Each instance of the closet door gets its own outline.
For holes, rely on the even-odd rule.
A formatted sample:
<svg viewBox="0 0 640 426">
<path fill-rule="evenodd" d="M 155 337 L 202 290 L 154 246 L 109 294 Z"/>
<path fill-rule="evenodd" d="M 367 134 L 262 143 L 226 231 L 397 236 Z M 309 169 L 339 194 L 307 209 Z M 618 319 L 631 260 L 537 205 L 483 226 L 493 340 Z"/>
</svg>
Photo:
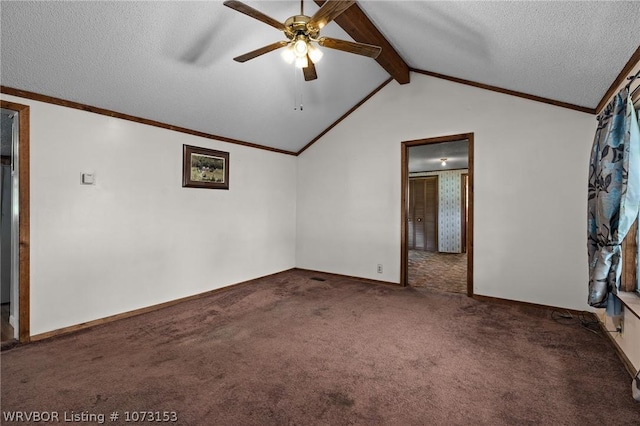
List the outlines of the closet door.
<svg viewBox="0 0 640 426">
<path fill-rule="evenodd" d="M 415 249 L 415 228 L 414 224 L 415 220 L 414 202 L 415 194 L 415 180 L 409 180 L 409 189 L 408 204 L 409 204 L 407 217 L 408 225 L 408 249 Z"/>
<path fill-rule="evenodd" d="M 424 250 L 434 252 L 438 250 L 438 242 L 437 238 L 438 224 L 438 176 L 425 179 L 425 216 L 424 220 L 425 234 L 425 246 Z"/>
<path fill-rule="evenodd" d="M 429 251 L 437 251 L 437 210 L 438 188 L 438 177 L 433 177 L 414 179 L 410 180 L 408 226 L 409 236 L 408 241 L 410 249 Z"/>
</svg>

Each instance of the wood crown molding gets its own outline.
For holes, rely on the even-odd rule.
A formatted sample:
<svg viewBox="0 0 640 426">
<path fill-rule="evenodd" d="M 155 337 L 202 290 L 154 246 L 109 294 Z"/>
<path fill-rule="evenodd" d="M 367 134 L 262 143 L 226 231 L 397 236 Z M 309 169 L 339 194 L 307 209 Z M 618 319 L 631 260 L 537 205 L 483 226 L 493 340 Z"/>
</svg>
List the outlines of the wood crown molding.
<svg viewBox="0 0 640 426">
<path fill-rule="evenodd" d="M 235 144 L 268 151 L 295 156 L 296 152 L 279 149 L 226 137 L 198 131 L 157 121 L 122 113 L 115 111 L 83 104 L 76 102 L 53 97 L 32 92 L 8 87 L 4 86 L 0 86 L 0 93 L 56 105 L 85 111 L 116 118 L 161 128 L 187 134 L 213 140 Z"/>
<path fill-rule="evenodd" d="M 410 82 L 410 76 L 409 67 L 407 64 L 389 42 L 362 10 L 356 2 L 333 20 L 357 42 L 371 44 L 382 47 L 382 51 L 376 60 L 399 84 L 406 84 Z M 314 0 L 317 5 L 322 6 L 326 0 Z"/>
<path fill-rule="evenodd" d="M 318 135 L 308 143 L 300 150 L 294 155 L 298 156 L 301 154 L 307 149 L 321 138 L 332 129 L 363 104 L 379 91 L 393 80 L 391 77 L 388 79 L 375 89 L 359 102 Z"/>
<path fill-rule="evenodd" d="M 636 64 L 640 63 L 640 45 L 632 55 L 629 60 L 625 65 L 618 76 L 613 82 L 595 109 L 598 114 L 605 106 L 606 106 L 610 99 L 616 92 L 620 86 L 622 84 Z"/>
<path fill-rule="evenodd" d="M 596 110 L 595 109 L 555 100 L 512 90 L 486 84 L 449 76 L 429 71 L 411 68 L 411 71 L 421 74 L 450 81 L 475 87 L 487 90 L 522 98 L 551 105 L 569 109 L 590 114 L 595 114 Z"/>
<path fill-rule="evenodd" d="M 174 131 L 214 140 L 231 143 L 288 155 L 298 156 L 333 128 L 385 86 L 394 79 L 390 77 L 349 110 L 297 152 L 283 150 L 224 137 L 206 133 L 151 120 L 88 105 L 23 90 L 8 87 L 0 85 L 0 93 L 51 104 L 80 110 L 148 125 Z"/>
</svg>

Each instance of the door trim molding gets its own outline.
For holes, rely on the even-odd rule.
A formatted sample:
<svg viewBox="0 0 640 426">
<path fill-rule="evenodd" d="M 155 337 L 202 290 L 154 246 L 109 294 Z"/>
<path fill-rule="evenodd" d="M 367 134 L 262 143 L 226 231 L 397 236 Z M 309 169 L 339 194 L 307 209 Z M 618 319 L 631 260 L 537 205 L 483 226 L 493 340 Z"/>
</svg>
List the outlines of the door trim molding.
<svg viewBox="0 0 640 426">
<path fill-rule="evenodd" d="M 468 223 L 462 225 L 465 221 L 468 222 L 467 217 L 467 210 L 468 196 L 466 197 L 464 195 L 468 193 L 469 181 L 469 175 L 468 171 L 461 174 L 461 194 L 463 202 L 461 202 L 461 223 L 463 231 L 461 237 L 461 243 L 463 246 L 464 251 L 466 254 L 467 246 L 467 241 L 466 239 L 468 231 L 467 229 Z"/>
<path fill-rule="evenodd" d="M 469 162 L 468 172 L 469 178 L 469 200 L 468 204 L 469 214 L 469 220 L 467 226 L 466 247 L 467 245 L 467 296 L 472 297 L 474 293 L 473 284 L 473 263 L 474 197 L 474 133 L 459 134 L 430 138 L 406 141 L 401 142 L 401 254 L 400 285 L 404 286 L 408 286 L 408 228 L 407 223 L 409 203 L 408 193 L 409 189 L 408 151 L 410 147 L 435 143 L 450 142 L 464 140 L 468 140 L 469 146 L 468 163 Z"/>
<path fill-rule="evenodd" d="M 30 342 L 30 110 L 29 106 L 3 100 L 0 100 L 2 108 L 18 112 L 18 134 L 19 190 L 19 245 L 18 249 L 19 253 L 19 342 L 24 343 Z"/>
</svg>

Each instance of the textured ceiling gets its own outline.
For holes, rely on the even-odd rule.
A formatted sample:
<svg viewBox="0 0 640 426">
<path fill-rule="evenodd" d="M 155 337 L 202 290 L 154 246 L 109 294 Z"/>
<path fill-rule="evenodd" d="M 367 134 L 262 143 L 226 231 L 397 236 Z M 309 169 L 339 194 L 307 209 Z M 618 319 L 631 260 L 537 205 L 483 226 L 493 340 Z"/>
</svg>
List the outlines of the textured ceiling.
<svg viewBox="0 0 640 426">
<path fill-rule="evenodd" d="M 18 2 L 1 0 L 1 85 L 72 101 L 211 134 L 290 151 L 298 151 L 390 77 L 374 60 L 324 48 L 324 59 L 317 65 L 318 81 L 303 82 L 275 51 L 240 65 L 231 58 L 284 38 L 277 30 L 223 6 L 221 1 L 197 2 Z M 358 4 L 411 67 L 592 108 L 596 105 L 640 43 L 640 2 L 490 2 L 362 1 Z M 248 1 L 244 2 L 280 21 L 298 12 L 298 1 Z M 350 40 L 349 36 L 334 22 L 324 28 L 321 35 Z M 318 8 L 312 1 L 305 1 L 305 13 L 311 15 Z"/>
<path fill-rule="evenodd" d="M 231 58 L 282 39 L 284 35 L 273 28 L 223 6 L 222 2 L 7 2 L 2 0 L 2 85 L 30 91 L 221 136 L 296 152 L 388 78 L 387 73 L 372 59 L 326 49 L 323 59 L 316 67 L 319 78 L 313 82 L 296 81 L 293 66 L 285 63 L 277 51 L 242 64 Z M 299 2 L 246 2 L 281 21 L 299 12 Z M 336 23 L 331 23 L 322 31 L 322 35 L 351 40 Z M 319 8 L 308 1 L 306 12 L 311 13 Z M 303 111 L 294 109 L 302 96 Z"/>
<path fill-rule="evenodd" d="M 361 3 L 366 13 L 411 67 L 590 108 L 595 108 L 607 90 L 640 44 L 640 1 L 423 1 L 367 1 Z"/>
<path fill-rule="evenodd" d="M 434 143 L 409 147 L 408 160 L 409 173 L 417 172 L 447 170 L 464 169 L 468 168 L 468 156 L 469 152 L 468 145 L 468 140 L 438 143 Z M 447 158 L 447 163 L 445 167 L 441 165 L 441 158 Z"/>
</svg>

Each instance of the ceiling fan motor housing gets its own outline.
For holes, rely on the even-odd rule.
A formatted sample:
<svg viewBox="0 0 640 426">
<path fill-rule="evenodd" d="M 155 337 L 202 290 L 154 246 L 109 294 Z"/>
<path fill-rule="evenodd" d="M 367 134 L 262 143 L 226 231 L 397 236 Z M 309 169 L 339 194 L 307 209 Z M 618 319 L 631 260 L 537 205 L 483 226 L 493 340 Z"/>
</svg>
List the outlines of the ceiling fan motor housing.
<svg viewBox="0 0 640 426">
<path fill-rule="evenodd" d="M 312 39 L 316 39 L 319 33 L 319 29 L 309 28 L 307 25 L 311 18 L 305 15 L 295 15 L 288 18 L 285 22 L 285 34 L 291 41 L 299 35 L 304 35 Z"/>
</svg>

